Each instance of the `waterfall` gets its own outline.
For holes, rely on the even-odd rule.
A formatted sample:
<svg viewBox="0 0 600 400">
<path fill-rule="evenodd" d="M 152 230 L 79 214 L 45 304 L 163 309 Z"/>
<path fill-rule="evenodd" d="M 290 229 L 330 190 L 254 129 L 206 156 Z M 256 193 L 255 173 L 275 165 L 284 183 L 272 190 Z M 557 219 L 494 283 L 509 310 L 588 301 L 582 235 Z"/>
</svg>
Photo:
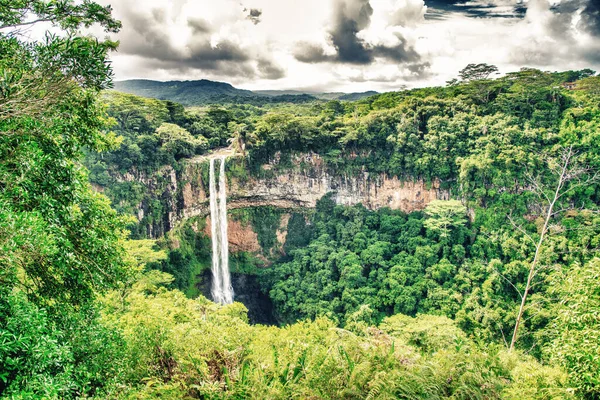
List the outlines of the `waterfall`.
<svg viewBox="0 0 600 400">
<path fill-rule="evenodd" d="M 212 294 L 214 301 L 221 304 L 231 304 L 234 296 L 228 262 L 229 258 L 228 245 L 226 191 L 225 156 L 220 158 L 220 162 L 218 191 L 215 174 L 215 158 L 210 158 L 210 181 L 209 183 L 210 195 L 211 234 L 212 238 L 212 271 L 213 275 Z"/>
</svg>

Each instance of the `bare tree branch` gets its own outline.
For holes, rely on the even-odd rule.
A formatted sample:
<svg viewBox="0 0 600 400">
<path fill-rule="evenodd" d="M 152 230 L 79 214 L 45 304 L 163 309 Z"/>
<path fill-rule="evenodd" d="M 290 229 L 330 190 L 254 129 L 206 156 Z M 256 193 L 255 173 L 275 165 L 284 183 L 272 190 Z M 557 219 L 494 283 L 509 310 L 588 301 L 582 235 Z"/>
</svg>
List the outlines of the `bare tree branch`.
<svg viewBox="0 0 600 400">
<path fill-rule="evenodd" d="M 521 299 L 523 298 L 523 295 L 519 289 L 507 278 L 495 268 L 494 267 L 495 272 L 513 287 Z"/>
<path fill-rule="evenodd" d="M 9 28 L 15 28 L 33 25 L 38 23 L 45 22 L 52 22 L 53 20 L 54 19 L 46 18 L 41 18 L 39 19 L 27 22 L 23 22 L 14 24 L 11 24 L 0 26 L 0 30 L 6 29 Z"/>
<path fill-rule="evenodd" d="M 573 144 L 563 150 L 559 157 L 560 162 L 554 163 L 548 160 L 548 167 L 557 177 L 552 197 L 549 196 L 538 178 L 531 179 L 531 185 L 535 192 L 543 194 L 543 197 L 548 201 L 548 205 L 544 213 L 545 217 L 543 226 L 541 230 L 539 239 L 536 244 L 534 257 L 531 263 L 526 284 L 518 314 L 516 318 L 510 347 L 510 351 L 514 349 L 525 310 L 528 296 L 534 284 L 534 279 L 545 266 L 539 267 L 541 255 L 541 250 L 545 242 L 546 237 L 555 227 L 550 223 L 554 216 L 563 212 L 573 209 L 573 207 L 565 207 L 557 211 L 555 207 L 560 199 L 568 195 L 578 188 L 590 185 L 598 181 L 598 172 L 594 172 L 590 167 L 582 167 L 577 164 L 578 153 L 573 150 Z M 590 177 L 585 176 L 591 172 L 595 173 Z"/>
<path fill-rule="evenodd" d="M 552 215 L 553 209 L 564 183 L 565 176 L 568 168 L 572 151 L 572 145 L 568 150 L 567 157 L 562 157 L 564 161 L 562 165 L 561 172 L 557 184 L 553 200 L 551 201 L 547 211 L 545 220 L 535 252 L 534 258 L 531 264 L 526 285 L 519 310 L 516 320 L 510 347 L 511 352 L 513 350 L 517 339 L 518 332 L 525 308 L 527 297 L 531 287 L 532 281 L 536 271 L 536 267 L 540 256 L 540 252 L 548 227 Z"/>
<path fill-rule="evenodd" d="M 535 240 L 523 229 L 520 225 L 516 224 L 512 217 L 512 215 L 508 214 L 507 217 L 515 229 L 519 230 L 523 235 L 533 243 L 535 244 Z"/>
</svg>

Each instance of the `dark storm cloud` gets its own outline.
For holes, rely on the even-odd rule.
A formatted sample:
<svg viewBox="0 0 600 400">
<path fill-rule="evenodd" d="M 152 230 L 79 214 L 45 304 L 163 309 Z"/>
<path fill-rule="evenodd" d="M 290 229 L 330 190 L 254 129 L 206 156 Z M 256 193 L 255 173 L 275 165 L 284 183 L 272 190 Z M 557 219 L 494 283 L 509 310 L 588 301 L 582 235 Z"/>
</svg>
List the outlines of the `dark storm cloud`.
<svg viewBox="0 0 600 400">
<path fill-rule="evenodd" d="M 335 5 L 335 11 L 334 24 L 332 28 L 329 32 L 331 42 L 337 51 L 337 57 L 340 62 L 344 62 L 360 64 L 367 64 L 373 61 L 373 56 L 372 52 L 364 42 L 356 36 L 359 32 L 369 26 L 373 10 L 368 0 L 354 0 L 350 1 L 338 0 Z"/>
<path fill-rule="evenodd" d="M 506 0 L 425 0 L 425 4 L 428 8 L 424 18 L 431 20 L 439 20 L 451 18 L 452 13 L 462 14 L 469 17 L 478 18 L 523 18 L 526 12 L 526 8 L 523 1 L 519 0 L 512 1 Z"/>
<path fill-rule="evenodd" d="M 430 63 L 426 62 L 424 63 L 415 63 L 407 65 L 408 70 L 411 72 L 413 77 L 417 77 L 422 78 L 430 75 L 429 73 Z"/>
<path fill-rule="evenodd" d="M 576 28 L 593 36 L 600 36 L 600 0 L 566 0 L 550 8 L 554 15 L 551 25 L 546 27 L 557 37 L 565 37 L 565 33 L 570 29 L 574 16 L 579 13 L 580 18 L 576 25 Z"/>
<path fill-rule="evenodd" d="M 522 0 L 425 0 L 425 5 L 427 6 L 426 19 L 446 19 L 451 18 L 453 13 L 463 14 L 469 17 L 480 18 L 524 18 L 526 14 L 528 4 Z M 594 35 L 600 35 L 600 0 L 564 0 L 550 8 L 564 23 L 570 23 L 571 19 L 575 12 L 581 11 L 581 18 L 578 24 L 578 28 Z M 555 30 L 563 29 L 563 24 L 558 22 Z"/>
<path fill-rule="evenodd" d="M 569 1 L 564 1 L 554 8 L 557 13 L 572 13 L 581 10 L 580 19 L 576 27 L 594 36 L 600 36 L 600 0 L 571 0 Z"/>
<path fill-rule="evenodd" d="M 142 13 L 129 9 L 124 14 L 123 20 L 125 28 L 122 33 L 120 52 L 125 54 L 138 56 L 144 59 L 144 69 L 160 69 L 177 72 L 210 72 L 218 75 L 251 78 L 279 79 L 285 75 L 285 71 L 270 59 L 260 55 L 252 49 L 243 48 L 237 43 L 228 39 L 221 40 L 214 46 L 211 37 L 215 29 L 208 21 L 198 18 L 189 18 L 187 24 L 191 29 L 192 35 L 184 47 L 176 47 L 169 39 L 168 28 L 165 11 L 157 8 L 148 13 Z"/>
<path fill-rule="evenodd" d="M 600 36 L 600 0 L 590 0 L 586 6 L 585 6 L 581 15 L 581 19 L 579 23 L 583 29 L 596 36 Z"/>
<path fill-rule="evenodd" d="M 398 45 L 392 47 L 379 45 L 372 48 L 372 52 L 373 56 L 378 57 L 385 58 L 393 61 L 402 62 L 413 62 L 419 60 L 419 55 L 413 48 L 408 45 L 403 37 L 399 34 L 396 34 L 399 41 Z"/>
<path fill-rule="evenodd" d="M 262 10 L 258 9 L 250 8 L 252 9 L 244 9 L 244 12 L 248 12 L 246 18 L 256 25 L 262 20 L 260 18 L 262 14 Z"/>
<path fill-rule="evenodd" d="M 257 67 L 260 74 L 263 78 L 270 79 L 274 80 L 283 78 L 285 75 L 285 70 L 279 66 L 267 59 L 259 59 Z"/>
<path fill-rule="evenodd" d="M 250 60 L 249 55 L 235 43 L 226 40 L 221 42 L 214 46 L 210 42 L 210 38 L 198 38 L 193 40 L 188 45 L 189 53 L 177 60 L 192 67 L 196 67 L 204 69 L 218 69 L 218 63 L 224 61 L 246 62 Z"/>
<path fill-rule="evenodd" d="M 128 10 L 122 18 L 127 25 L 120 38 L 119 52 L 127 54 L 137 55 L 150 58 L 163 58 L 172 59 L 178 57 L 177 53 L 172 47 L 169 41 L 169 36 L 156 27 L 164 26 L 167 18 L 164 10 L 158 9 L 152 9 L 149 14 L 144 15 Z"/>
<path fill-rule="evenodd" d="M 305 42 L 298 43 L 294 52 L 294 56 L 298 61 L 306 63 L 318 63 L 330 61 L 333 62 L 337 58 L 334 56 L 326 55 L 324 50 L 321 46 L 314 44 Z"/>
<path fill-rule="evenodd" d="M 321 46 L 305 42 L 298 43 L 294 52 L 295 57 L 299 62 L 310 63 L 333 62 L 361 65 L 367 65 L 373 63 L 377 57 L 401 63 L 426 65 L 420 62 L 420 56 L 406 41 L 398 32 L 398 44 L 392 46 L 374 45 L 366 42 L 359 37 L 359 33 L 370 25 L 373 11 L 369 0 L 336 0 L 334 4 L 334 14 L 331 28 L 328 32 L 328 40 L 335 49 L 335 54 L 327 54 Z"/>
<path fill-rule="evenodd" d="M 581 58 L 589 62 L 596 63 L 600 62 L 600 53 L 597 45 L 593 45 L 573 46 L 574 38 L 569 34 L 565 34 L 571 27 L 574 17 L 578 12 L 580 17 L 575 27 L 578 31 L 587 33 L 595 39 L 595 44 L 600 37 L 600 0 L 566 0 L 553 7 L 554 19 L 548 28 L 552 32 L 552 36 L 558 40 L 562 40 L 566 49 L 566 53 L 573 57 Z"/>
</svg>

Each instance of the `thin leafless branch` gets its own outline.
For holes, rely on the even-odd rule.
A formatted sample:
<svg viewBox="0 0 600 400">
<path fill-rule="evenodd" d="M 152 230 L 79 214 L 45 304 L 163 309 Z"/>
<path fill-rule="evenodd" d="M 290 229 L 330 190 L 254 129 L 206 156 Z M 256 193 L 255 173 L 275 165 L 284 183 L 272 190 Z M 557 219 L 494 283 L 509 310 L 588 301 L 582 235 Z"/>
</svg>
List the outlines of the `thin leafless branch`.
<svg viewBox="0 0 600 400">
<path fill-rule="evenodd" d="M 17 28 L 26 26 L 30 26 L 38 23 L 45 22 L 52 22 L 53 20 L 49 18 L 39 18 L 41 19 L 34 20 L 27 22 L 20 22 L 22 23 L 4 25 L 0 26 L 0 30 L 11 28 Z"/>
<path fill-rule="evenodd" d="M 522 300 L 523 296 L 520 290 L 507 278 L 495 268 L 494 267 L 495 272 L 507 282 L 512 286 Z"/>
<path fill-rule="evenodd" d="M 512 215 L 508 214 L 507 217 L 514 228 L 518 230 L 528 239 L 534 244 L 535 244 L 535 240 L 518 224 L 513 220 Z"/>
</svg>

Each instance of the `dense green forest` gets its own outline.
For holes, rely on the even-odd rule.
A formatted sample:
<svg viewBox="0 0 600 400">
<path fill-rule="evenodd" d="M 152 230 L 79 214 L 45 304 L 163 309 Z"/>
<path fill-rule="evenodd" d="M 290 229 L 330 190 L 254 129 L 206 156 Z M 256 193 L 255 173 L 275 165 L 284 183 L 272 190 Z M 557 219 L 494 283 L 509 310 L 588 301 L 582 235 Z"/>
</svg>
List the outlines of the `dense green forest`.
<svg viewBox="0 0 600 400">
<path fill-rule="evenodd" d="M 381 94 L 354 101 L 324 100 L 293 96 L 275 101 L 216 104 L 187 108 L 180 104 L 111 91 L 112 71 L 106 55 L 118 44 L 81 35 L 79 30 L 98 24 L 108 33 L 121 29 L 108 8 L 92 2 L 30 0 L 21 2 L 0 2 L 0 208 L 0 397 L 12 399 L 292 398 L 529 399 L 600 398 L 600 279 L 598 202 L 600 78 L 589 70 L 556 73 L 526 69 L 488 80 L 493 65 L 469 65 L 448 86 Z M 299 167 L 288 161 L 293 153 L 320 153 L 332 175 L 366 171 L 439 184 L 453 199 L 432 201 L 423 211 L 368 210 L 363 206 L 338 206 L 327 196 L 314 209 L 292 214 L 283 253 L 271 254 L 268 266 L 247 254 L 232 254 L 234 271 L 254 275 L 273 303 L 278 326 L 250 325 L 244 304 L 218 305 L 198 294 L 189 278 L 210 264 L 210 240 L 187 220 L 153 241 L 146 228 L 164 219 L 167 201 L 136 178 L 159 175 L 166 166 L 180 172 L 190 159 L 230 145 L 241 155 L 228 165 L 228 176 L 240 179 L 279 172 L 259 167 L 277 156 L 280 169 Z M 267 207 L 233 211 L 230 216 L 252 225 L 264 250 L 274 246 L 280 210 Z M 50 22 L 59 33 L 34 42 L 21 30 L 38 20 Z M 149 204 L 149 212 L 141 220 L 135 219 L 140 203 Z M 574 81 L 575 91 L 563 86 Z"/>
</svg>

